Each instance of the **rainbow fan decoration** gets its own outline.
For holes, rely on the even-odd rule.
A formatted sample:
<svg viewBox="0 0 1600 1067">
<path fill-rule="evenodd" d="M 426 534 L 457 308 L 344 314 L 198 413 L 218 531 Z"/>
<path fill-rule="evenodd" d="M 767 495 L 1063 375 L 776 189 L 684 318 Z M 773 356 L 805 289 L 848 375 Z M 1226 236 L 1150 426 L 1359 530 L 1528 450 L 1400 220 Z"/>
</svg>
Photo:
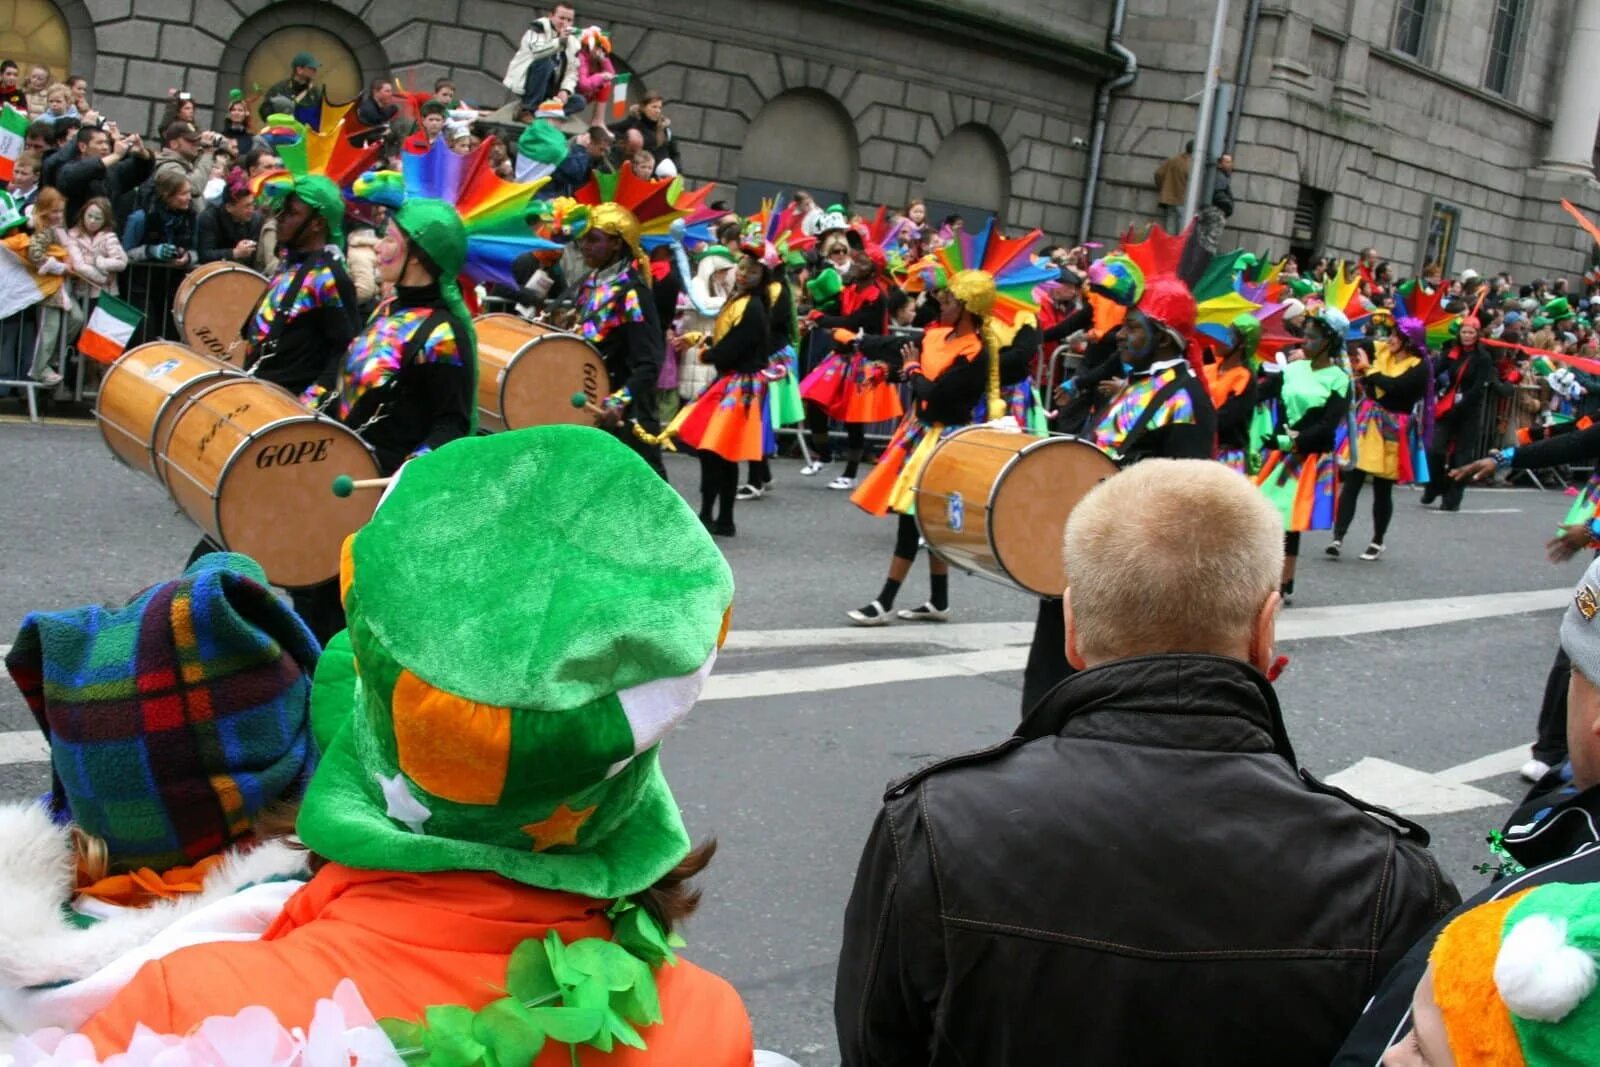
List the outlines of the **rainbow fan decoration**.
<svg viewBox="0 0 1600 1067">
<path fill-rule="evenodd" d="M 964 270 L 982 270 L 994 279 L 997 297 L 991 313 L 1007 325 L 1014 324 L 1021 314 L 1037 314 L 1038 305 L 1034 292 L 1036 287 L 1059 276 L 1053 268 L 1043 268 L 1035 264 L 1033 254 L 1043 241 L 1043 233 L 1036 229 L 1021 237 L 1008 238 L 997 232 L 994 219 L 990 218 L 978 233 L 960 232 L 951 243 L 938 249 L 934 256 L 949 278 Z"/>
<path fill-rule="evenodd" d="M 380 154 L 381 145 L 376 143 L 362 147 L 355 145 L 351 140 L 365 130 L 346 115 L 349 107 L 337 109 L 338 121 L 321 132 L 285 115 L 270 115 L 267 129 L 288 174 L 293 178 L 312 174 L 324 175 L 342 188 L 348 188 L 356 178 L 371 167 Z"/>
<path fill-rule="evenodd" d="M 1359 272 L 1353 275 L 1346 275 L 1345 264 L 1341 261 L 1334 272 L 1325 278 L 1321 293 L 1323 303 L 1344 313 L 1351 324 L 1346 334 L 1348 340 L 1358 340 L 1364 336 L 1366 324 L 1370 317 L 1372 310 L 1360 296 L 1360 289 L 1363 279 Z"/>
<path fill-rule="evenodd" d="M 670 243 L 672 239 L 671 224 L 698 210 L 709 197 L 714 188 L 710 183 L 693 192 L 685 191 L 680 177 L 658 179 L 640 178 L 628 167 L 613 173 L 592 175 L 589 181 L 574 193 L 574 199 L 581 205 L 594 206 L 608 202 L 615 203 L 631 212 L 640 224 L 641 245 L 647 252 Z"/>
<path fill-rule="evenodd" d="M 425 153 L 407 152 L 402 155 L 403 174 L 384 172 L 364 174 L 355 184 L 355 196 L 396 209 L 405 200 L 419 197 L 437 199 L 453 205 L 463 221 L 468 239 L 464 275 L 473 281 L 515 285 L 510 265 L 524 252 L 558 250 L 559 246 L 535 235 L 525 219 L 531 199 L 549 179 L 523 183 L 508 182 L 495 173 L 487 158 L 491 144 L 487 140 L 469 155 L 456 155 L 439 139 Z"/>
<path fill-rule="evenodd" d="M 1441 308 L 1447 291 L 1442 285 L 1430 293 L 1423 287 L 1418 279 L 1411 279 L 1400 285 L 1396 292 L 1395 318 L 1411 316 L 1421 320 L 1424 325 L 1427 347 L 1435 354 L 1440 353 L 1454 339 L 1460 316 Z"/>
</svg>

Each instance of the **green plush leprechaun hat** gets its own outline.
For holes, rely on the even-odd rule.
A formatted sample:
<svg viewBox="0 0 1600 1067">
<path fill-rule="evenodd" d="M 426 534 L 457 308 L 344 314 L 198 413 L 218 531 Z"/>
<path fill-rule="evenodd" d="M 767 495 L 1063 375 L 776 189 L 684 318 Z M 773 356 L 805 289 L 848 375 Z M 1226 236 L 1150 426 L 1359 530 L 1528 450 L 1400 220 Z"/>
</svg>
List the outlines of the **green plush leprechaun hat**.
<svg viewBox="0 0 1600 1067">
<path fill-rule="evenodd" d="M 349 628 L 330 648 L 313 689 L 314 730 L 331 741 L 302 803 L 298 832 L 310 850 L 357 868 L 406 871 L 485 870 L 534 886 L 610 900 L 647 889 L 688 854 L 688 835 L 657 761 L 657 744 L 691 709 L 712 667 L 726 627 L 733 587 L 727 564 L 692 511 L 634 452 L 601 430 L 574 426 L 548 426 L 456 441 L 403 465 L 371 521 L 347 541 L 340 575 Z M 605 485 L 598 496 L 581 492 L 581 485 Z"/>
</svg>

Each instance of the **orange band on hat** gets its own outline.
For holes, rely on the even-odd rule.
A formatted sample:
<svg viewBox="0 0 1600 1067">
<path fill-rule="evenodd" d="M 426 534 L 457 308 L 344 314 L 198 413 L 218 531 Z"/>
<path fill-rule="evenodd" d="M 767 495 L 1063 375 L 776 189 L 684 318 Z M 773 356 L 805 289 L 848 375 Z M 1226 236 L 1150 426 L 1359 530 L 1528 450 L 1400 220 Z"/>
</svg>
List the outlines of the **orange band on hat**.
<svg viewBox="0 0 1600 1067">
<path fill-rule="evenodd" d="M 1458 1067 L 1525 1067 L 1525 1060 L 1508 1010 L 1495 985 L 1492 971 L 1499 952 L 1507 916 L 1527 891 L 1478 906 L 1450 923 L 1439 937 L 1429 957 L 1434 971 L 1434 998 L 1442 1014 L 1450 1046 Z"/>
<path fill-rule="evenodd" d="M 507 777 L 511 743 L 511 710 L 468 701 L 433 687 L 409 671 L 402 671 L 395 687 L 391 703 L 399 766 L 416 785 L 434 795 L 456 803 L 491 806 L 499 802 Z"/>
</svg>

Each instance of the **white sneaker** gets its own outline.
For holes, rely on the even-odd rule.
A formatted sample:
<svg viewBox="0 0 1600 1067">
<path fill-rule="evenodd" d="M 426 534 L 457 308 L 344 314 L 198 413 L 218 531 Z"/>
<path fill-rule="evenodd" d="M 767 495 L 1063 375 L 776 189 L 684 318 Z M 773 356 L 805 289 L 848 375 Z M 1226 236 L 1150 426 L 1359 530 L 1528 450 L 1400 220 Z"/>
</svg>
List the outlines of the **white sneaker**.
<svg viewBox="0 0 1600 1067">
<path fill-rule="evenodd" d="M 1364 561 L 1376 561 L 1382 554 L 1385 548 L 1384 543 L 1374 542 L 1368 545 L 1359 558 Z"/>
<path fill-rule="evenodd" d="M 856 479 L 840 475 L 832 480 L 827 487 L 833 490 L 846 490 L 853 489 L 856 485 Z"/>
<path fill-rule="evenodd" d="M 892 616 L 884 609 L 879 601 L 875 600 L 863 608 L 851 610 L 847 614 L 853 625 L 867 627 L 871 627 L 889 625 L 892 621 Z"/>
<path fill-rule="evenodd" d="M 1335 539 L 1324 549 L 1326 556 L 1338 558 L 1341 554 L 1342 544 L 1342 539 Z"/>
<path fill-rule="evenodd" d="M 829 464 L 825 461 L 814 459 L 803 466 L 800 473 L 804 476 L 814 476 L 826 468 Z"/>
<path fill-rule="evenodd" d="M 1530 758 L 1519 770 L 1520 777 L 1531 783 L 1538 783 L 1551 769 L 1550 765 L 1536 758 Z"/>
<path fill-rule="evenodd" d="M 63 380 L 63 375 L 52 370 L 47 370 L 40 375 L 33 379 L 48 388 L 54 388 L 60 385 Z"/>
<path fill-rule="evenodd" d="M 897 614 L 899 619 L 911 621 L 946 622 L 949 618 L 949 610 L 934 607 L 929 601 L 920 606 L 910 609 L 901 609 Z"/>
<path fill-rule="evenodd" d="M 746 484 L 738 487 L 736 494 L 736 500 L 745 501 L 759 499 L 765 495 L 765 488 L 751 484 Z"/>
</svg>

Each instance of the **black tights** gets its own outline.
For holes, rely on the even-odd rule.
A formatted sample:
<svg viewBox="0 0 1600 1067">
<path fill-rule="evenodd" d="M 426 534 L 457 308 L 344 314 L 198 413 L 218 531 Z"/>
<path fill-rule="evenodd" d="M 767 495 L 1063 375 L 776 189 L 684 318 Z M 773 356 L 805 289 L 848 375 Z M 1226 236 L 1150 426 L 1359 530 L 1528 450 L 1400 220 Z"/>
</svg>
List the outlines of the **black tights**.
<svg viewBox="0 0 1600 1067">
<path fill-rule="evenodd" d="M 918 553 L 921 539 L 918 524 L 913 516 L 903 514 L 899 516 L 894 554 L 896 557 L 910 561 L 914 561 Z"/>
<path fill-rule="evenodd" d="M 829 462 L 833 459 L 829 429 L 829 415 L 818 404 L 806 403 L 806 425 L 812 441 L 812 446 L 817 459 L 822 462 Z M 845 477 L 855 477 L 864 453 L 865 425 L 860 423 L 845 423 L 847 445 Z"/>
<path fill-rule="evenodd" d="M 772 476 L 770 465 L 766 459 L 756 461 L 749 461 L 748 466 L 749 473 L 747 483 L 758 488 L 764 487 L 772 482 Z"/>
<path fill-rule="evenodd" d="M 1301 535 L 1299 531 L 1287 531 L 1284 536 L 1284 549 L 1286 557 L 1292 559 L 1297 558 L 1299 553 Z"/>
<path fill-rule="evenodd" d="M 737 484 L 738 465 L 707 449 L 702 449 L 699 455 L 702 475 L 701 486 L 702 507 L 700 513 L 703 520 L 721 523 L 732 523 Z"/>
<path fill-rule="evenodd" d="M 1356 468 L 1351 468 L 1343 473 L 1334 534 L 1336 540 L 1343 540 L 1354 520 L 1360 493 L 1369 473 Z M 1372 475 L 1373 491 L 1373 543 L 1382 545 L 1394 511 L 1393 497 L 1394 480 Z"/>
</svg>

